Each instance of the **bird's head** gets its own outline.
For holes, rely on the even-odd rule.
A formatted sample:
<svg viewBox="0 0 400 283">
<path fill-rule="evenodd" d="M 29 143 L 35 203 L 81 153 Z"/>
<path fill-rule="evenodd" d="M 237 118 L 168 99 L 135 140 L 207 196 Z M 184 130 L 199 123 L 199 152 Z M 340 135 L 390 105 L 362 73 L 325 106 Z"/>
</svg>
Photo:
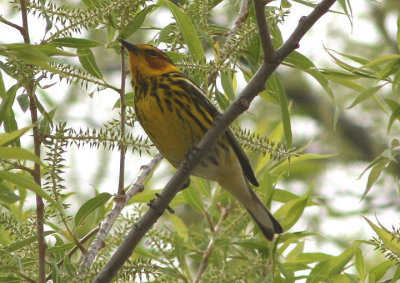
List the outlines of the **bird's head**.
<svg viewBox="0 0 400 283">
<path fill-rule="evenodd" d="M 129 58 L 130 70 L 132 75 L 132 79 L 134 79 L 138 76 L 148 77 L 161 75 L 166 73 L 175 72 L 181 72 L 173 63 L 169 57 L 163 52 L 157 48 L 153 46 L 145 44 L 136 45 L 128 42 L 124 40 L 120 39 L 121 44 L 127 49 L 129 54 Z"/>
</svg>

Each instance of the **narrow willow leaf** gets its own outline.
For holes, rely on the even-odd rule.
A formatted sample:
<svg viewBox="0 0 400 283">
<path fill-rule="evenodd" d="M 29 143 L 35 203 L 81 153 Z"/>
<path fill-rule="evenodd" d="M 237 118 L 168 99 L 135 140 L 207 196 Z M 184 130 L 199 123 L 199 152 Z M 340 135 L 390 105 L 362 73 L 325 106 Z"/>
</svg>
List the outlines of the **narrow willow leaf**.
<svg viewBox="0 0 400 283">
<path fill-rule="evenodd" d="M 133 107 L 134 105 L 134 93 L 132 92 L 127 92 L 129 93 L 125 93 L 125 105 L 128 106 Z M 120 97 L 116 102 L 113 107 L 113 109 L 122 107 L 121 106 L 121 102 Z"/>
<path fill-rule="evenodd" d="M 373 185 L 379 177 L 384 169 L 387 167 L 389 160 L 388 160 L 385 162 L 379 163 L 372 167 L 372 168 L 368 177 L 366 188 L 363 194 L 362 199 L 366 196 L 372 187 Z"/>
<path fill-rule="evenodd" d="M 351 25 L 352 27 L 353 25 L 353 20 L 352 22 L 353 17 L 351 8 L 349 0 L 338 0 L 338 1 L 341 6 L 343 10 L 347 16 Z"/>
<path fill-rule="evenodd" d="M 365 216 L 364 218 L 379 237 L 383 242 L 385 247 L 388 249 L 393 253 L 400 257 L 400 244 L 397 238 L 395 237 L 389 232 L 386 229 L 379 227 L 373 223 L 368 219 Z"/>
<path fill-rule="evenodd" d="M 18 147 L 6 147 L 0 146 L 0 159 L 7 159 L 26 160 L 30 160 L 39 164 L 43 163 L 41 161 L 36 155 L 29 151 L 25 149 Z"/>
<path fill-rule="evenodd" d="M 396 120 L 400 120 L 400 105 L 395 109 L 394 109 L 390 117 L 387 128 L 387 132 L 389 135 L 390 130 L 392 126 L 395 121 Z"/>
<path fill-rule="evenodd" d="M 291 262 L 307 264 L 324 261 L 332 258 L 333 256 L 328 254 L 322 253 L 317 253 L 302 253 L 293 257 L 288 257 L 286 261 L 287 262 Z"/>
<path fill-rule="evenodd" d="M 284 217 L 283 221 L 281 223 L 285 231 L 289 230 L 298 220 L 303 213 L 306 206 L 307 206 L 310 194 L 312 187 L 310 187 L 305 194 L 301 197 L 297 199 L 289 201 L 279 208 L 277 212 L 275 213 L 275 217 L 279 218 Z"/>
<path fill-rule="evenodd" d="M 2 183 L 0 183 L 0 200 L 4 202 L 4 204 L 11 204 L 21 199 L 21 197 L 17 195 L 8 187 Z M 0 238 L 1 239 L 2 239 L 1 235 Z M 5 243 L 3 242 L 2 242 L 3 244 Z"/>
<path fill-rule="evenodd" d="M 400 59 L 400 55 L 396 54 L 387 54 L 389 55 L 384 55 L 377 58 L 369 62 L 362 66 L 362 68 L 371 68 L 377 66 L 382 63 L 389 61 L 396 61 Z"/>
<path fill-rule="evenodd" d="M 17 84 L 8 89 L 8 90 L 6 94 L 6 99 L 4 99 L 0 105 L 0 127 L 2 124 L 8 116 L 11 111 L 12 113 L 12 107 L 14 103 L 16 95 L 16 93 L 19 88 L 18 84 Z"/>
<path fill-rule="evenodd" d="M 340 76 L 337 76 L 333 74 L 325 74 L 325 77 L 329 80 L 347 87 L 358 92 L 360 92 L 366 89 L 365 87 L 351 79 L 347 79 Z"/>
<path fill-rule="evenodd" d="M 37 241 L 37 236 L 32 236 L 25 239 L 18 240 L 18 241 L 8 246 L 1 248 L 8 252 L 14 252 L 33 243 Z M 45 231 L 44 234 L 44 236 L 50 235 L 54 233 L 54 231 Z"/>
<path fill-rule="evenodd" d="M 185 198 L 186 202 L 195 209 L 201 212 L 204 212 L 205 210 L 199 194 L 197 191 L 190 188 L 184 189 L 182 193 Z"/>
<path fill-rule="evenodd" d="M 101 42 L 87 39 L 76 38 L 70 37 L 67 37 L 63 38 L 58 38 L 51 41 L 51 45 L 52 44 L 56 46 L 72 48 L 90 48 L 99 46 L 103 45 Z"/>
<path fill-rule="evenodd" d="M 327 260 L 321 262 L 314 267 L 311 272 L 306 282 L 309 283 L 326 282 L 330 279 L 339 274 L 343 272 L 345 268 L 348 263 L 353 257 L 357 247 L 353 246 L 344 251 L 343 253 L 337 256 Z"/>
<path fill-rule="evenodd" d="M 400 52 L 400 14 L 397 19 L 397 41 L 398 49 Z"/>
<path fill-rule="evenodd" d="M 6 90 L 3 78 L 2 72 L 0 70 L 0 98 L 5 99 L 6 97 Z"/>
<path fill-rule="evenodd" d="M 233 85 L 233 83 L 231 75 L 227 72 L 222 71 L 220 74 L 221 82 L 223 88 L 225 93 L 229 98 L 232 102 L 235 98 L 235 93 Z"/>
<path fill-rule="evenodd" d="M 79 209 L 75 216 L 74 222 L 76 227 L 79 226 L 86 217 L 93 212 L 98 208 L 103 205 L 110 199 L 111 195 L 112 194 L 106 193 L 100 193 L 100 194 L 90 199 L 83 204 Z"/>
<path fill-rule="evenodd" d="M 286 94 L 285 90 L 281 82 L 277 76 L 272 76 L 268 79 L 271 80 L 271 84 L 275 86 L 275 91 L 277 92 L 279 99 L 280 104 L 282 121 L 285 135 L 286 144 L 288 148 L 290 148 L 292 143 L 292 135 L 290 118 L 289 109 L 287 101 Z"/>
<path fill-rule="evenodd" d="M 9 133 L 6 133 L 0 134 L 0 146 L 4 146 L 9 144 L 14 141 L 27 132 L 32 128 L 30 127 L 26 127 Z"/>
<path fill-rule="evenodd" d="M 160 6 L 157 5 L 149 5 L 140 12 L 126 25 L 121 34 L 121 38 L 127 38 L 129 37 L 142 27 L 143 24 L 147 16 L 154 11 Z"/>
<path fill-rule="evenodd" d="M 366 275 L 366 266 L 363 255 L 362 256 L 362 251 L 358 246 L 355 251 L 355 266 L 357 271 L 360 276 L 361 279 L 365 279 Z"/>
<path fill-rule="evenodd" d="M 205 57 L 203 49 L 195 28 L 189 17 L 178 7 L 170 1 L 164 1 L 171 11 L 177 23 L 185 41 L 193 58 L 198 62 L 205 62 Z"/>
<path fill-rule="evenodd" d="M 22 188 L 25 188 L 33 192 L 51 203 L 60 211 L 62 211 L 62 207 L 45 191 L 37 184 L 34 181 L 32 177 L 28 177 L 23 175 L 10 172 L 0 171 L 0 178 L 3 178 L 12 183 Z"/>
<path fill-rule="evenodd" d="M 395 261 L 391 261 L 387 260 L 370 269 L 369 274 L 369 282 L 379 282 L 379 281 L 387 272 L 390 268 L 396 264 Z"/>
<path fill-rule="evenodd" d="M 188 240 L 188 236 L 189 232 L 187 227 L 180 217 L 175 214 L 170 214 L 168 215 L 170 223 L 174 226 L 175 230 L 179 237 L 184 238 L 182 239 Z"/>
<path fill-rule="evenodd" d="M 103 76 L 100 69 L 97 64 L 94 56 L 91 50 L 87 48 L 79 48 L 77 49 L 77 53 L 79 56 L 79 61 L 80 61 L 83 68 L 90 74 L 97 78 L 102 79 L 103 79 Z"/>
<path fill-rule="evenodd" d="M 369 88 L 368 88 L 364 90 L 361 92 L 347 109 L 350 109 L 362 102 L 370 98 L 384 86 L 386 84 L 384 84 L 373 87 Z"/>
</svg>

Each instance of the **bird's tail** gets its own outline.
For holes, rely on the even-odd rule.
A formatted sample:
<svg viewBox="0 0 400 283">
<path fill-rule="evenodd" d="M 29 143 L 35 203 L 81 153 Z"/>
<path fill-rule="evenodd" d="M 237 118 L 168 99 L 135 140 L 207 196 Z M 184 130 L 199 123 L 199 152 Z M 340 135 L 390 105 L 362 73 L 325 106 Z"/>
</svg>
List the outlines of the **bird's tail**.
<svg viewBox="0 0 400 283">
<path fill-rule="evenodd" d="M 273 240 L 274 234 L 278 234 L 283 233 L 283 228 L 279 223 L 268 210 L 254 192 L 248 183 L 244 180 L 241 182 L 234 178 L 224 178 L 219 182 L 221 186 L 228 190 L 237 200 L 239 200 L 246 209 L 257 224 L 266 238 L 271 241 Z"/>
<path fill-rule="evenodd" d="M 250 206 L 243 203 L 247 210 L 262 232 L 265 237 L 269 240 L 272 241 L 274 237 L 274 234 L 278 234 L 283 233 L 283 229 L 279 222 L 277 221 L 260 200 L 249 186 L 249 192 L 253 200 L 253 205 Z"/>
</svg>

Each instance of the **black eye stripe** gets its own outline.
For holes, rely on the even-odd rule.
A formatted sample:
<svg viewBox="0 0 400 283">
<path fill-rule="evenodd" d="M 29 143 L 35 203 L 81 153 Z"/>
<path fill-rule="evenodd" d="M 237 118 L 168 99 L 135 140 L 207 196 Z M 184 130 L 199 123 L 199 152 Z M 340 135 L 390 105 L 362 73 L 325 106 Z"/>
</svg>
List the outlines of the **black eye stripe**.
<svg viewBox="0 0 400 283">
<path fill-rule="evenodd" d="M 150 54 L 152 56 L 158 56 L 158 53 L 154 50 L 146 50 L 148 54 Z"/>
</svg>

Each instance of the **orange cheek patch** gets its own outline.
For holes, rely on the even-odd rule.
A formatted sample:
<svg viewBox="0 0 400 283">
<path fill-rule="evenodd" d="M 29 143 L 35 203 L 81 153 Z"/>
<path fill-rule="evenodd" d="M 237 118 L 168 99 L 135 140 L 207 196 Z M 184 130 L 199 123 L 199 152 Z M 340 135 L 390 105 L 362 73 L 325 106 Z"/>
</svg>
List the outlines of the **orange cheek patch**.
<svg viewBox="0 0 400 283">
<path fill-rule="evenodd" d="M 149 68 L 159 70 L 164 70 L 168 65 L 168 63 L 163 60 L 161 60 L 158 58 L 149 58 L 147 55 L 145 58 L 148 64 Z"/>
</svg>

